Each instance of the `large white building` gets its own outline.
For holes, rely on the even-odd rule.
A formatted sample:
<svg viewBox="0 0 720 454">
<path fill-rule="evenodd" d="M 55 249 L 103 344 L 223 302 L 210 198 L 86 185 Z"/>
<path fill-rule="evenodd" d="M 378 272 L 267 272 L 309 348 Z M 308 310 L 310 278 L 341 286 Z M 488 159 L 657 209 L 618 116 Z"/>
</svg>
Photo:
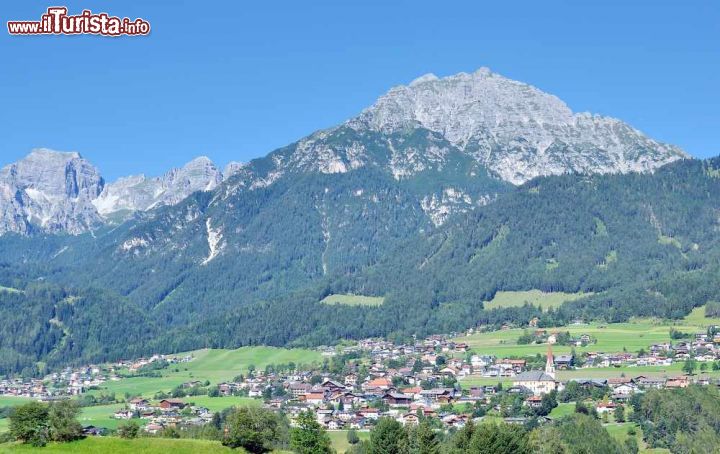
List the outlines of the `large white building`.
<svg viewBox="0 0 720 454">
<path fill-rule="evenodd" d="M 549 342 L 545 370 L 528 371 L 518 374 L 513 380 L 513 386 L 522 387 L 528 389 L 535 395 L 542 395 L 559 389 L 559 384 L 555 379 L 555 368 L 551 344 Z"/>
</svg>

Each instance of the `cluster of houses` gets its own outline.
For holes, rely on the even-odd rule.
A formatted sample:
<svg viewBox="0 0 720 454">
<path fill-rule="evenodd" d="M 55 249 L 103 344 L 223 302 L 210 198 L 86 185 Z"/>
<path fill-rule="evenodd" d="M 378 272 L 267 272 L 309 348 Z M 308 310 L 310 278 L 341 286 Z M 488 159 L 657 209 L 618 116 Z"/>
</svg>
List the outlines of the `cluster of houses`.
<svg viewBox="0 0 720 454">
<path fill-rule="evenodd" d="M 162 362 L 164 364 L 170 364 L 185 363 L 193 360 L 194 359 L 192 355 L 179 356 L 173 355 L 166 355 L 156 354 L 149 357 L 145 357 L 133 360 L 122 360 L 111 364 L 111 369 L 115 369 L 119 370 L 126 369 L 132 373 L 139 371 L 143 368 Z"/>
<path fill-rule="evenodd" d="M 293 420 L 301 411 L 312 409 L 322 425 L 329 429 L 369 429 L 379 417 L 393 417 L 403 424 L 416 424 L 420 415 L 435 417 L 447 428 L 462 427 L 470 416 L 457 413 L 453 408 L 474 408 L 478 403 L 488 405 L 498 393 L 519 393 L 530 408 L 543 405 L 542 396 L 553 391 L 562 391 L 568 383 L 556 379 L 556 370 L 641 365 L 668 365 L 691 358 L 700 361 L 715 361 L 720 355 L 720 340 L 700 334 L 686 341 L 652 345 L 641 355 L 626 353 L 585 353 L 581 361 L 571 355 L 553 355 L 550 334 L 544 368 L 532 370 L 536 365 L 525 359 L 472 354 L 468 345 L 437 334 L 405 345 L 379 339 L 366 339 L 349 346 L 321 349 L 321 354 L 331 360 L 335 355 L 342 358 L 342 372 L 331 373 L 327 367 L 316 366 L 280 373 L 271 368 L 257 371 L 231 381 L 207 386 L 199 381 L 186 383 L 186 387 L 196 389 L 218 396 L 240 395 L 263 399 L 268 407 L 281 410 Z M 120 379 L 116 371 L 140 371 L 148 366 L 165 367 L 174 363 L 192 361 L 192 357 L 155 355 L 132 361 L 121 361 L 103 367 L 91 366 L 65 370 L 50 375 L 43 380 L 0 380 L 0 394 L 48 399 L 79 394 L 108 380 Z M 206 408 L 192 405 L 192 397 L 181 399 L 166 398 L 152 401 L 138 397 L 128 401 L 126 408 L 116 412 L 114 417 L 120 419 L 142 418 L 146 432 L 156 433 L 164 428 L 202 425 L 212 420 L 214 414 Z M 596 409 L 600 413 L 611 410 L 635 393 L 651 388 L 680 388 L 695 382 L 702 384 L 717 384 L 701 375 L 694 379 L 686 376 L 662 379 L 644 376 L 603 379 L 572 379 L 580 386 L 610 389 L 610 396 Z M 490 378 L 513 383 L 501 390 L 496 386 L 480 386 L 462 387 L 463 379 Z M 592 339 L 579 336 L 578 340 L 586 344 Z"/>
<path fill-rule="evenodd" d="M 155 434 L 167 427 L 178 427 L 201 426 L 211 421 L 214 415 L 208 408 L 192 405 L 179 399 L 162 399 L 153 404 L 149 399 L 138 397 L 130 400 L 126 408 L 116 411 L 113 417 L 117 419 L 126 419 L 141 418 L 145 424 L 143 430 L 151 434 Z"/>
<path fill-rule="evenodd" d="M 61 371 L 49 375 L 43 379 L 12 379 L 0 380 L 0 396 L 30 397 L 40 400 L 50 400 L 78 395 L 93 387 L 97 387 L 108 379 L 101 367 L 94 365 L 75 368 L 66 368 Z"/>
<path fill-rule="evenodd" d="M 93 388 L 99 387 L 106 381 L 116 381 L 122 379 L 115 371 L 127 370 L 131 373 L 137 372 L 144 367 L 162 361 L 166 364 L 171 364 L 192 361 L 192 356 L 153 355 L 147 358 L 120 361 L 102 366 L 98 365 L 88 365 L 74 368 L 68 367 L 60 371 L 52 373 L 41 379 L 31 378 L 26 379 L 18 378 L 0 380 L 0 396 L 30 397 L 39 400 L 51 400 L 70 397 L 79 395 Z"/>
</svg>

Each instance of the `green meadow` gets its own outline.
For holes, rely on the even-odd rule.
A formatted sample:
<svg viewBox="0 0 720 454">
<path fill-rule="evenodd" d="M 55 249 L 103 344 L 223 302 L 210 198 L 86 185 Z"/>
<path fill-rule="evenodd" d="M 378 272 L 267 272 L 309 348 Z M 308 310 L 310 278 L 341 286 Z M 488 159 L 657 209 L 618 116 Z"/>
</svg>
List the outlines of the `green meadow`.
<svg viewBox="0 0 720 454">
<path fill-rule="evenodd" d="M 333 448 L 339 453 L 343 453 L 349 449 L 351 445 L 347 442 L 347 430 L 337 430 L 335 431 L 329 431 L 327 432 L 331 440 Z M 358 437 L 362 440 L 368 441 L 370 437 L 370 433 L 367 431 L 357 431 Z"/>
<path fill-rule="evenodd" d="M 258 399 L 247 397 L 234 396 L 220 397 L 198 396 L 190 396 L 181 399 L 185 402 L 191 403 L 197 406 L 205 407 L 212 411 L 219 411 L 226 408 L 238 406 L 242 407 L 257 406 L 261 405 L 262 401 Z"/>
<path fill-rule="evenodd" d="M 113 414 L 117 411 L 125 408 L 125 404 L 112 404 L 108 405 L 101 405 L 97 406 L 83 407 L 78 418 L 79 422 L 84 426 L 92 425 L 98 427 L 104 427 L 110 429 L 116 429 L 121 420 L 112 418 Z"/>
<path fill-rule="evenodd" d="M 89 437 L 84 439 L 67 443 L 51 443 L 42 448 L 33 448 L 32 446 L 15 443 L 0 444 L 0 453 L 19 453 L 26 452 L 91 454 L 155 454 L 172 452 L 174 454 L 184 454 L 205 453 L 209 454 L 234 452 L 239 453 L 246 452 L 242 450 L 234 450 L 225 447 L 218 441 L 186 439 L 140 438 L 130 440 L 113 437 Z"/>
<path fill-rule="evenodd" d="M 710 325 L 720 325 L 720 318 L 714 317 L 705 317 L 705 306 L 701 306 L 692 310 L 683 320 L 683 324 L 692 327 L 699 327 L 704 328 Z"/>
<path fill-rule="evenodd" d="M 556 308 L 566 302 L 571 301 L 591 295 L 591 293 L 585 293 L 543 292 L 539 290 L 530 290 L 528 291 L 501 291 L 497 292 L 492 300 L 485 303 L 484 307 L 488 309 L 498 308 L 517 307 L 527 304 L 540 307 L 546 310 L 550 308 Z"/>
<path fill-rule="evenodd" d="M 598 343 L 592 343 L 585 347 L 575 347 L 576 352 L 620 352 L 624 350 L 633 352 L 642 348 L 646 349 L 651 344 L 669 341 L 669 326 L 640 323 L 621 323 L 617 324 L 600 324 L 576 325 L 547 329 L 548 332 L 558 331 L 569 332 L 576 336 L 587 334 L 596 339 Z M 457 340 L 468 344 L 474 352 L 485 354 L 493 354 L 499 356 L 531 356 L 537 354 L 544 354 L 547 350 L 547 344 L 538 344 L 518 345 L 517 340 L 523 333 L 525 329 L 510 329 L 508 330 L 479 333 L 458 338 Z M 556 353 L 569 353 L 572 347 L 555 345 L 552 351 Z"/>
<path fill-rule="evenodd" d="M 29 402 L 37 399 L 26 397 L 4 396 L 0 396 L 0 407 L 8 406 L 12 406 Z"/>
<path fill-rule="evenodd" d="M 575 403 L 571 402 L 567 403 L 559 402 L 557 407 L 552 410 L 549 415 L 552 418 L 558 418 L 569 415 L 573 414 L 575 411 Z"/>
<path fill-rule="evenodd" d="M 205 453 L 209 454 L 233 452 L 239 454 L 246 452 L 242 449 L 231 449 L 223 446 L 219 441 L 187 439 L 141 438 L 128 440 L 115 437 L 90 437 L 69 443 L 49 443 L 46 447 L 38 448 L 17 443 L 0 444 L 0 454 L 30 452 L 46 453 L 109 454 L 157 454 L 171 452 L 175 454 L 186 454 Z M 333 447 L 338 453 L 343 453 L 351 446 L 347 441 L 347 430 L 328 431 Z M 358 435 L 361 440 L 369 440 L 369 432 L 358 431 Z"/>
<path fill-rule="evenodd" d="M 323 304 L 332 305 L 361 306 L 378 306 L 382 305 L 384 301 L 384 297 L 376 297 L 348 294 L 332 294 L 319 301 Z"/>
<path fill-rule="evenodd" d="M 99 389 L 92 392 L 96 394 L 113 392 L 119 397 L 127 394 L 151 397 L 156 393 L 161 391 L 166 392 L 183 383 L 194 380 L 203 381 L 207 380 L 214 384 L 233 379 L 237 375 L 247 373 L 249 366 L 254 366 L 256 370 L 262 370 L 268 365 L 293 362 L 297 364 L 310 364 L 320 362 L 322 357 L 318 351 L 303 349 L 288 349 L 272 347 L 244 347 L 235 350 L 217 349 L 205 349 L 187 353 L 193 355 L 194 359 L 190 362 L 174 364 L 167 368 L 159 371 L 163 377 L 132 377 L 104 383 Z"/>
</svg>

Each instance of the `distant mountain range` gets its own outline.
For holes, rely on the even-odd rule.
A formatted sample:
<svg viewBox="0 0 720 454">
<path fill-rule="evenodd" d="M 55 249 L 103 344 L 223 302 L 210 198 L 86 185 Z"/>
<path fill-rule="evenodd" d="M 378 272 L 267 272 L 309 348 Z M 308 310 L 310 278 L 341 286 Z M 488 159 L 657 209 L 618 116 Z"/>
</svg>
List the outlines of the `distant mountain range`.
<svg viewBox="0 0 720 454">
<path fill-rule="evenodd" d="M 8 321 L 0 330 L 0 373 L 73 361 L 97 361 L 146 352 L 257 344 L 312 345 L 365 336 L 407 336 L 456 330 L 479 324 L 496 327 L 505 322 L 523 324 L 537 316 L 546 327 L 578 318 L 618 321 L 634 316 L 678 317 L 720 295 L 720 160 L 692 160 L 678 148 L 652 140 L 618 120 L 571 112 L 561 101 L 532 87 L 483 70 L 441 79 L 430 75 L 391 90 L 368 109 L 339 126 L 320 131 L 246 164 L 233 164 L 221 171 L 204 157 L 157 178 L 129 177 L 107 185 L 93 166 L 76 154 L 39 151 L 1 171 L 0 318 Z M 485 310 L 482 303 L 500 290 L 586 291 L 588 296 L 546 313 L 532 307 Z M 330 293 L 385 297 L 378 307 L 327 306 L 319 302 Z"/>
<path fill-rule="evenodd" d="M 423 175 L 442 179 L 444 188 L 429 187 L 421 195 L 423 211 L 439 226 L 451 212 L 468 210 L 492 200 L 505 182 L 517 185 L 537 176 L 569 173 L 617 173 L 650 171 L 662 165 L 687 156 L 677 147 L 656 142 L 619 120 L 585 113 L 575 114 L 559 99 L 526 84 L 508 79 L 483 68 L 471 74 L 464 73 L 440 79 L 433 75 L 425 75 L 405 86 L 395 87 L 359 115 L 339 126 L 317 132 L 248 165 L 232 162 L 221 172 L 208 158 L 200 157 L 159 177 L 131 176 L 106 184 L 96 167 L 76 153 L 63 153 L 41 148 L 33 151 L 25 158 L 0 170 L 0 233 L 66 232 L 76 234 L 95 229 L 106 223 L 124 220 L 132 213 L 178 203 L 195 191 L 211 191 L 233 174 L 242 174 L 235 184 L 251 190 L 271 184 L 284 176 L 298 172 L 341 173 L 364 167 L 373 167 L 399 181 L 413 180 Z"/>
<path fill-rule="evenodd" d="M 56 233 L 63 232 L 76 234 L 95 229 L 107 223 L 121 221 L 134 211 L 143 211 L 165 205 L 172 205 L 184 199 L 193 192 L 212 190 L 223 181 L 223 173 L 206 157 L 196 158 L 181 168 L 172 169 L 162 176 L 150 178 L 140 175 L 122 178 L 112 183 L 106 183 L 97 168 L 76 152 L 59 152 L 47 149 L 35 149 L 26 158 L 0 169 L 0 234 L 8 232 L 27 234 L 42 232 Z M 231 163 L 226 168 L 228 175 L 242 167 L 239 163 Z"/>
</svg>

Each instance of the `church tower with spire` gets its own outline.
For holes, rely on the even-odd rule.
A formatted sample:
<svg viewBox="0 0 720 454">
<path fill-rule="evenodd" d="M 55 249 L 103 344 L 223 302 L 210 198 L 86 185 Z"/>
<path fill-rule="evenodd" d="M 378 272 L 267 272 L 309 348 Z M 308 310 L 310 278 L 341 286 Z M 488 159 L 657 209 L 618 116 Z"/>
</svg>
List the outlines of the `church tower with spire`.
<svg viewBox="0 0 720 454">
<path fill-rule="evenodd" d="M 554 359 L 552 351 L 552 343 L 548 342 L 547 358 L 546 363 L 545 369 L 545 373 L 550 376 L 554 379 L 555 377 L 555 372 Z"/>
</svg>

